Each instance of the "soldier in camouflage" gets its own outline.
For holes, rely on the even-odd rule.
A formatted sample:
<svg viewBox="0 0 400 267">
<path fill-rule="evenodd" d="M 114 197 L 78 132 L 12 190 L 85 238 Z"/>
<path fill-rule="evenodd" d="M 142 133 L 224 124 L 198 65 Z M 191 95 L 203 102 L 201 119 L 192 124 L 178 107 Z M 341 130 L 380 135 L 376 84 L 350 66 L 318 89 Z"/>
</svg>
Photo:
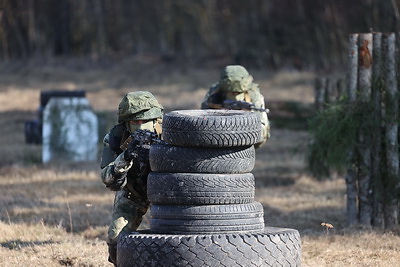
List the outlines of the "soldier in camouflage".
<svg viewBox="0 0 400 267">
<path fill-rule="evenodd" d="M 119 105 L 118 118 L 118 122 L 104 138 L 104 145 L 102 153 L 101 166 L 101 179 L 108 189 L 116 191 L 112 216 L 112 221 L 109 227 L 108 234 L 107 243 L 109 247 L 109 261 L 116 265 L 116 256 L 117 242 L 119 234 L 123 232 L 129 233 L 136 230 L 140 224 L 143 216 L 147 211 L 149 204 L 147 197 L 147 177 L 150 171 L 149 165 L 144 167 L 139 161 L 143 162 L 143 158 L 148 158 L 148 150 L 132 151 L 133 145 L 129 146 L 126 141 L 130 134 L 139 129 L 149 130 L 161 135 L 161 121 L 163 114 L 163 108 L 150 92 L 139 91 L 129 93 L 124 96 Z"/>
<path fill-rule="evenodd" d="M 243 66 L 237 65 L 230 65 L 225 67 L 221 73 L 220 80 L 216 83 L 212 85 L 205 97 L 201 105 L 201 109 L 219 109 L 223 108 L 223 101 L 228 100 L 243 101 L 253 103 L 258 108 L 265 109 L 265 104 L 263 95 L 260 92 L 258 84 L 253 83 L 253 78 Z M 266 143 L 270 136 L 270 127 L 268 117 L 266 112 L 254 111 L 259 113 L 261 119 L 262 129 L 262 140 L 254 146 L 257 148 L 260 147 Z"/>
</svg>

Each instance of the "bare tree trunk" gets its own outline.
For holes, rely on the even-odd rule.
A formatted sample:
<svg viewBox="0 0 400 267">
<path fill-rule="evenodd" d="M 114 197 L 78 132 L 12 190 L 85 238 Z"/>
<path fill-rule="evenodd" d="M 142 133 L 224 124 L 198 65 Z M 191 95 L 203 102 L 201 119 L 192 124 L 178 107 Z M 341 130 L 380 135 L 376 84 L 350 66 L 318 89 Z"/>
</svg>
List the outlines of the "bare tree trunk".
<svg viewBox="0 0 400 267">
<path fill-rule="evenodd" d="M 373 208 L 372 225 L 375 227 L 383 228 L 383 188 L 381 171 L 382 165 L 381 166 L 382 140 L 382 112 L 381 108 L 382 102 L 381 98 L 382 82 L 382 50 L 382 33 L 374 33 L 373 38 L 373 55 L 372 94 L 373 112 L 372 117 L 374 121 L 379 122 L 379 127 L 372 132 L 372 136 L 371 151 L 372 155 L 371 160 L 372 167 L 371 171 L 373 202 Z"/>
<path fill-rule="evenodd" d="M 394 13 L 393 24 L 393 28 L 394 28 L 396 32 L 400 31 L 400 15 L 399 8 L 395 0 L 391 0 L 392 5 L 393 7 Z"/>
<path fill-rule="evenodd" d="M 366 226 L 371 226 L 372 211 L 371 190 L 371 150 L 370 148 L 371 140 L 370 131 L 372 130 L 362 126 L 359 132 L 358 137 L 359 168 L 358 172 L 359 198 L 359 219 L 360 223 Z M 371 99 L 371 88 L 372 66 L 372 47 L 373 41 L 372 34 L 359 34 L 359 64 L 358 68 L 359 72 L 359 82 L 358 86 L 360 103 L 369 103 Z"/>
<path fill-rule="evenodd" d="M 6 33 L 9 32 L 7 20 L 6 15 L 2 14 L 4 15 L 0 16 L 0 28 L 1 34 L 0 34 L 2 46 L 2 52 L 3 56 L 2 59 L 6 61 L 9 60 L 10 56 L 9 45 L 9 38 L 8 38 Z M 3 10 L 5 10 L 5 0 L 3 3 Z"/>
<path fill-rule="evenodd" d="M 103 56 L 106 52 L 106 38 L 104 21 L 103 8 L 103 4 L 101 0 L 96 0 L 92 3 L 94 3 L 94 10 L 96 15 L 96 19 L 97 41 L 96 40 L 97 48 L 97 57 L 99 56 Z"/>
<path fill-rule="evenodd" d="M 354 151 L 350 150 L 352 151 L 348 151 L 348 159 L 349 163 L 345 177 L 346 185 L 346 190 L 347 202 L 346 206 L 347 220 L 347 224 L 350 226 L 357 224 L 357 189 L 355 169 L 353 157 Z M 347 94 L 350 103 L 354 103 L 356 98 L 357 84 L 358 57 L 358 50 L 357 46 L 358 34 L 351 34 L 349 38 L 349 65 L 347 81 L 348 82 L 347 89 L 348 89 Z"/>
<path fill-rule="evenodd" d="M 30 53 L 32 55 L 36 48 L 36 36 L 35 23 L 35 19 L 34 4 L 33 0 L 29 0 L 28 5 L 28 38 L 28 45 Z"/>
<path fill-rule="evenodd" d="M 55 14 L 52 14 L 52 22 L 51 20 L 53 31 L 53 54 L 61 56 L 68 56 L 70 52 L 71 47 L 70 46 L 70 29 L 71 15 L 70 2 L 66 0 L 59 0 L 52 3 L 54 10 Z"/>
<path fill-rule="evenodd" d="M 394 32 L 389 34 L 385 34 L 383 38 L 385 65 L 386 72 L 385 73 L 385 86 L 386 90 L 385 105 L 385 125 L 386 169 L 387 175 L 385 183 L 385 202 L 384 209 L 385 229 L 393 229 L 397 227 L 398 211 L 398 200 L 396 194 L 396 189 L 399 183 L 399 157 L 398 134 L 398 95 L 395 58 L 395 36 Z"/>
<path fill-rule="evenodd" d="M 28 50 L 27 45 L 25 41 L 23 32 L 20 21 L 18 15 L 18 6 L 17 8 L 18 3 L 15 1 L 11 1 L 7 0 L 9 1 L 4 1 L 3 6 L 4 10 L 6 10 L 4 13 L 5 19 L 7 20 L 10 30 L 11 31 L 13 36 L 15 36 L 16 42 L 19 49 L 19 51 L 22 57 L 27 57 L 28 55 Z M 18 54 L 18 50 L 17 48 L 17 52 L 16 54 Z M 13 52 L 15 53 L 15 51 L 11 51 Z"/>
</svg>

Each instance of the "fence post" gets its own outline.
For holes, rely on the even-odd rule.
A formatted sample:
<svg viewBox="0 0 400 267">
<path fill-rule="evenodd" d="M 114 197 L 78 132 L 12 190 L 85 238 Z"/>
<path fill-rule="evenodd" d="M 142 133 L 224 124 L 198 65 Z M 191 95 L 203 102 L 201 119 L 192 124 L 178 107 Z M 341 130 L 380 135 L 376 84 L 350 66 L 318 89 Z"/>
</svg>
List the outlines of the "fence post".
<svg viewBox="0 0 400 267">
<path fill-rule="evenodd" d="M 386 90 L 385 99 L 385 141 L 386 169 L 387 173 L 386 182 L 384 207 L 385 227 L 387 229 L 393 229 L 397 226 L 398 210 L 398 198 L 396 195 L 396 190 L 399 184 L 399 158 L 398 135 L 398 113 L 399 111 L 397 82 L 395 56 L 395 33 L 388 33 L 383 36 L 384 55 L 385 63 L 385 86 Z"/>
<path fill-rule="evenodd" d="M 357 189 L 355 168 L 353 159 L 354 155 L 354 151 L 350 150 L 348 153 L 348 159 L 349 163 L 347 169 L 345 177 L 346 185 L 346 202 L 347 224 L 351 226 L 357 223 Z M 358 58 L 358 45 L 357 47 L 358 34 L 351 34 L 349 37 L 349 65 L 347 81 L 347 90 L 346 94 L 348 97 L 350 103 L 354 103 L 356 98 L 357 82 Z"/>
<path fill-rule="evenodd" d="M 371 134 L 370 136 L 371 129 L 362 126 L 358 135 L 358 149 L 359 157 L 358 175 L 359 195 L 358 193 L 359 200 L 359 219 L 360 223 L 366 226 L 370 226 L 371 224 L 372 212 L 371 185 L 371 151 L 370 147 L 371 143 Z M 372 33 L 359 34 L 359 62 L 358 71 L 359 77 L 358 89 L 359 93 L 358 95 L 360 103 L 369 104 L 371 100 L 371 88 L 372 66 L 372 46 L 373 42 Z"/>
<path fill-rule="evenodd" d="M 374 227 L 383 228 L 383 196 L 384 194 L 382 180 L 382 175 L 381 171 L 383 167 L 381 158 L 382 148 L 382 130 L 383 126 L 382 119 L 382 103 L 381 90 L 383 90 L 382 69 L 382 33 L 373 33 L 373 49 L 372 84 L 372 99 L 373 111 L 372 118 L 378 126 L 378 128 L 372 131 L 371 150 L 372 155 L 371 160 L 371 168 L 372 188 L 373 200 L 372 209 L 373 207 L 372 224 Z"/>
<path fill-rule="evenodd" d="M 339 78 L 336 83 L 337 88 L 338 92 L 337 90 L 337 96 L 336 101 L 338 101 L 342 95 L 343 96 L 345 93 L 345 89 L 346 87 L 345 80 L 342 76 L 342 78 Z"/>
<path fill-rule="evenodd" d="M 315 81 L 315 105 L 317 112 L 321 111 L 324 109 L 325 101 L 325 93 L 326 93 L 325 89 L 326 85 L 326 78 L 324 77 L 317 77 Z"/>
<path fill-rule="evenodd" d="M 325 102 L 329 104 L 331 104 L 335 102 L 337 98 L 337 91 L 336 77 L 331 77 L 327 78 L 325 93 Z"/>
</svg>

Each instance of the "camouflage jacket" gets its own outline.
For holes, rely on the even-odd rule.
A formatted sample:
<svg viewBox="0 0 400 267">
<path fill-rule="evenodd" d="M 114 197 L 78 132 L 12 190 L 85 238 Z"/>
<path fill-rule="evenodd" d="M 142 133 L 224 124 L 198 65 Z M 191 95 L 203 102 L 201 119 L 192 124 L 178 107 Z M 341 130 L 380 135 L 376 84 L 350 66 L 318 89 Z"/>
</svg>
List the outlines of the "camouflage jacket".
<svg viewBox="0 0 400 267">
<path fill-rule="evenodd" d="M 140 163 L 136 159 L 131 162 L 126 162 L 123 156 L 123 150 L 119 147 L 126 139 L 129 135 L 129 133 L 126 129 L 124 124 L 121 123 L 114 126 L 108 134 L 103 138 L 103 148 L 101 160 L 101 177 L 102 181 L 106 186 L 115 181 L 116 173 L 120 175 L 126 175 L 127 179 L 127 183 L 123 189 L 127 191 L 128 198 L 132 197 L 147 200 L 147 177 L 150 171 L 149 167 L 144 170 L 140 170 Z"/>
</svg>

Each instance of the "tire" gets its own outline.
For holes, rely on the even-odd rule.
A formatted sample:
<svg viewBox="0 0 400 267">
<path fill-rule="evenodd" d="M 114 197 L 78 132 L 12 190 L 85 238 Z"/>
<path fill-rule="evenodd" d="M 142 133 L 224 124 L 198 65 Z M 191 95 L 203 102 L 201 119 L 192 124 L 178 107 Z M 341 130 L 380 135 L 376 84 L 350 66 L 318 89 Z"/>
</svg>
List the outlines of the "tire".
<svg viewBox="0 0 400 267">
<path fill-rule="evenodd" d="M 262 231 L 264 227 L 264 214 L 262 205 L 258 202 L 254 202 L 249 204 L 225 205 L 185 206 L 152 205 L 150 211 L 150 228 L 153 233 L 170 234 L 206 234 L 229 233 L 253 233 Z"/>
<path fill-rule="evenodd" d="M 263 207 L 261 203 L 257 202 L 253 202 L 251 203 L 242 204 L 222 205 L 156 205 L 152 204 L 150 211 L 151 218 L 164 219 L 171 219 L 194 220 L 230 220 L 246 218 L 256 218 L 263 217 Z"/>
<path fill-rule="evenodd" d="M 168 235 L 150 234 L 146 232 L 134 233 L 127 235 L 121 235 L 118 243 L 117 254 L 118 267 L 133 267 L 200 266 L 301 266 L 301 243 L 299 231 L 292 229 L 268 227 L 259 233 L 251 234 L 226 234 L 204 235 Z"/>
<path fill-rule="evenodd" d="M 163 119 L 163 139 L 168 143 L 172 145 L 182 146 L 209 147 L 222 147 L 245 146 L 253 145 L 260 140 L 261 132 L 261 124 L 259 116 L 255 112 L 232 110 L 181 110 L 171 112 L 166 114 Z"/>
<path fill-rule="evenodd" d="M 254 168 L 255 160 L 255 151 L 254 146 L 244 147 L 218 148 L 200 148 L 182 147 L 158 144 L 151 145 L 149 157 L 151 170 L 154 172 L 177 173 L 214 173 L 218 174 L 225 173 L 245 173 L 250 172 Z"/>
<path fill-rule="evenodd" d="M 181 220 L 177 219 L 173 220 L 159 219 L 150 219 L 151 232 L 157 234 L 212 234 L 243 233 L 258 233 L 262 231 L 264 227 L 264 222 L 261 216 L 257 218 L 253 218 L 247 219 L 246 218 L 231 220 Z"/>
<path fill-rule="evenodd" d="M 250 203 L 254 201 L 255 183 L 253 174 L 249 173 L 239 174 L 207 174 L 185 173 L 159 173 L 151 172 L 148 177 L 147 184 L 147 192 L 149 201 L 153 204 L 178 205 L 196 205 L 219 204 L 235 204 Z"/>
</svg>

